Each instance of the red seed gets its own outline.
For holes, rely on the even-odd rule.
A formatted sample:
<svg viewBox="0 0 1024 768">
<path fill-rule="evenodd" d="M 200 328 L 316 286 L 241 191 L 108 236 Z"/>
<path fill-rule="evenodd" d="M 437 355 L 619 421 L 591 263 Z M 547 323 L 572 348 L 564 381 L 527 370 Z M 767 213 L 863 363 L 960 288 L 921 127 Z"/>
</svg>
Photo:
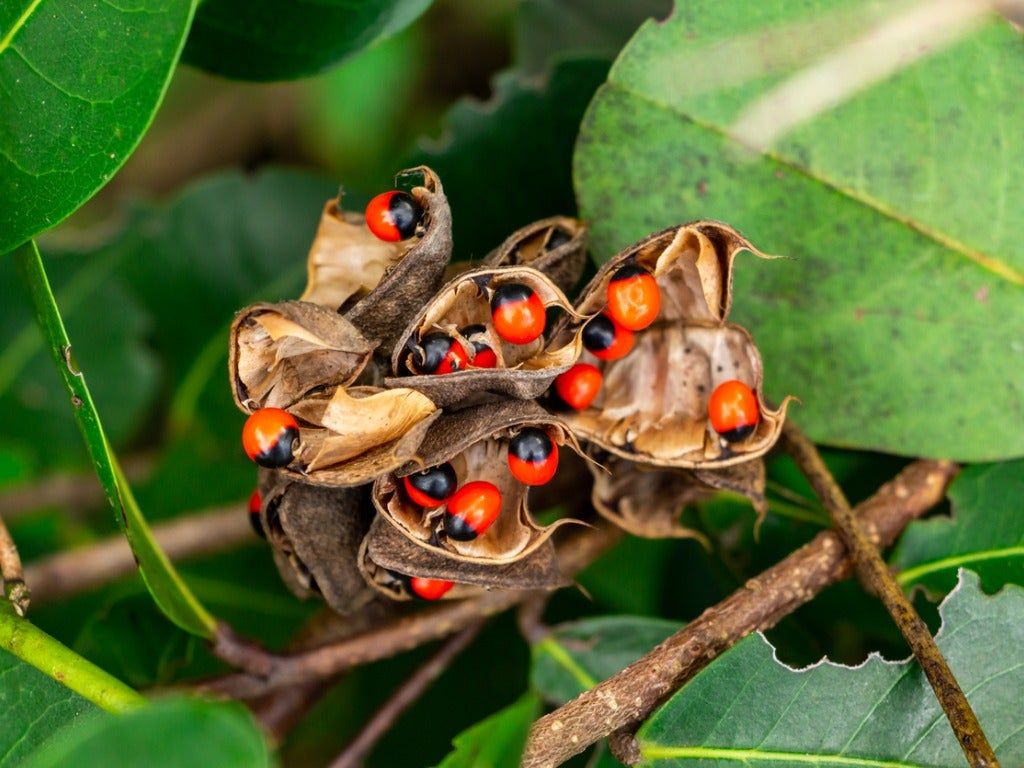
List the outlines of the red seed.
<svg viewBox="0 0 1024 768">
<path fill-rule="evenodd" d="M 636 265 L 628 265 L 616 271 L 608 285 L 607 292 L 608 311 L 613 320 L 625 329 L 636 331 L 646 328 L 654 322 L 660 311 L 660 291 L 656 280 L 650 272 Z"/>
<path fill-rule="evenodd" d="M 596 366 L 586 363 L 578 363 L 567 371 L 556 378 L 554 384 L 556 393 L 564 403 L 577 410 L 583 410 L 590 406 L 600 391 L 603 377 L 601 372 Z"/>
<path fill-rule="evenodd" d="M 760 419 L 760 410 L 755 394 L 751 388 L 739 380 L 729 380 L 717 386 L 709 399 L 708 406 L 709 418 L 713 429 L 730 443 L 741 440 L 752 434 Z"/>
</svg>

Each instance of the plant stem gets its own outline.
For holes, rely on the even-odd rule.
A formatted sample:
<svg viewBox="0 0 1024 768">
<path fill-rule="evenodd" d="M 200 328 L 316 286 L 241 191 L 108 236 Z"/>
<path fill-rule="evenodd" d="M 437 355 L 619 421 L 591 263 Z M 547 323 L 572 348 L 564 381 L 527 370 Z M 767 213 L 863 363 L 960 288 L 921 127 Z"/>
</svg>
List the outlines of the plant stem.
<svg viewBox="0 0 1024 768">
<path fill-rule="evenodd" d="M 753 631 L 768 629 L 810 600 L 828 586 L 850 575 L 853 563 L 836 531 L 825 531 L 713 607 L 637 661 L 533 724 L 520 768 L 554 768 L 608 734 L 633 729 L 686 682 L 728 648 Z M 865 525 L 874 531 L 880 542 L 891 542 L 909 522 L 938 503 L 957 468 L 952 463 L 923 461 L 912 464 L 857 508 Z M 619 756 L 633 754 L 620 736 L 616 745 Z"/>
<path fill-rule="evenodd" d="M 73 412 L 105 494 L 136 557 L 148 588 L 159 606 L 172 621 L 193 634 L 212 638 L 217 623 L 194 596 L 155 541 L 110 447 L 83 374 L 77 367 L 70 342 L 35 242 L 31 240 L 13 252 L 15 262 L 28 288 L 38 321 L 70 398 Z"/>
<path fill-rule="evenodd" d="M 879 552 L 877 532 L 858 523 L 848 501 L 813 444 L 791 420 L 785 424 L 783 434 L 786 447 L 831 516 L 835 527 L 855 564 L 858 573 L 867 585 L 880 599 L 892 617 L 926 675 L 970 765 L 976 768 L 990 768 L 1000 765 L 971 706 L 926 625 L 898 584 Z"/>
<path fill-rule="evenodd" d="M 9 600 L 18 616 L 25 616 L 30 600 L 29 590 L 26 585 L 20 557 L 14 541 L 2 518 L 0 518 L 0 584 L 3 588 L 4 597 Z"/>
<path fill-rule="evenodd" d="M 6 606 L 0 604 L 0 648 L 7 651 L 108 712 L 119 713 L 130 711 L 145 704 L 146 700 L 142 695 L 72 651 L 26 620 L 17 616 Z"/>
</svg>

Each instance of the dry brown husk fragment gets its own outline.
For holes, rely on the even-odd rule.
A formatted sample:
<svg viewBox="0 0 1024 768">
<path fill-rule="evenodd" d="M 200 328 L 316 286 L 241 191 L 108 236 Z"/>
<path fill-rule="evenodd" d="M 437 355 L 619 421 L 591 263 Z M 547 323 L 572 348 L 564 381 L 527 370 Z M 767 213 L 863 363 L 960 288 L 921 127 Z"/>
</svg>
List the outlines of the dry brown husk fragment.
<svg viewBox="0 0 1024 768">
<path fill-rule="evenodd" d="M 347 385 L 356 380 L 372 357 L 372 348 L 352 324 L 336 313 L 318 305 L 300 301 L 288 301 L 275 304 L 261 303 L 248 307 L 237 315 L 231 327 L 229 346 L 229 376 L 235 403 L 246 413 L 262 407 L 287 408 L 313 390 L 329 386 Z"/>
<path fill-rule="evenodd" d="M 603 368 L 604 379 L 601 391 L 590 408 L 564 416 L 575 432 L 582 438 L 615 455 L 657 467 L 720 469 L 745 462 L 765 454 L 779 438 L 789 398 L 776 411 L 768 407 L 762 396 L 763 369 L 760 354 L 746 329 L 726 321 L 731 303 L 732 265 L 737 253 L 743 250 L 765 257 L 732 228 L 718 222 L 702 221 L 653 234 L 623 251 L 606 264 L 585 289 L 576 307 L 578 314 L 590 316 L 601 311 L 606 304 L 606 288 L 613 274 L 624 265 L 637 264 L 654 273 L 661 291 L 661 313 L 653 325 L 637 334 L 634 349 L 621 360 L 602 363 L 585 352 L 582 358 Z M 726 444 L 709 426 L 706 402 L 717 385 L 729 379 L 740 379 L 756 392 L 762 418 L 753 433 L 742 441 Z M 556 338 L 570 338 L 578 331 L 575 323 L 567 323 Z"/>
<path fill-rule="evenodd" d="M 559 216 L 541 220 L 518 229 L 484 259 L 483 265 L 490 267 L 515 266 L 529 266 L 545 274 L 565 293 L 569 293 L 579 281 L 586 261 L 587 228 L 580 220 Z"/>
<path fill-rule="evenodd" d="M 426 573 L 407 573 L 402 570 L 392 570 L 376 562 L 369 554 L 369 536 L 363 540 L 358 553 L 358 566 L 363 579 L 372 590 L 394 601 L 417 601 L 421 599 L 410 592 L 407 579 L 411 576 L 430 578 Z M 460 599 L 478 596 L 485 591 L 484 587 L 456 582 L 453 587 L 439 599 L 445 600 Z"/>
<path fill-rule="evenodd" d="M 547 527 L 538 524 L 529 512 L 526 487 L 511 474 L 507 461 L 507 441 L 524 426 L 544 428 L 563 452 L 578 450 L 574 437 L 559 418 L 550 415 L 534 402 L 512 400 L 482 405 L 445 414 L 433 424 L 418 453 L 418 460 L 377 479 L 373 488 L 373 503 L 386 520 L 415 545 L 463 562 L 486 564 L 511 563 L 525 558 L 543 546 L 558 526 L 577 521 L 564 518 Z M 447 462 L 452 463 L 460 486 L 472 480 L 485 480 L 497 486 L 503 497 L 500 516 L 483 535 L 472 541 L 464 542 L 451 540 L 443 532 L 444 507 L 426 511 L 409 501 L 401 487 L 401 476 Z"/>
<path fill-rule="evenodd" d="M 572 583 L 558 569 L 553 542 L 549 539 L 525 558 L 509 563 L 499 564 L 466 562 L 419 546 L 379 515 L 374 521 L 366 538 L 366 553 L 370 561 L 390 571 L 409 575 L 453 581 L 457 584 L 500 589 L 554 589 Z"/>
<path fill-rule="evenodd" d="M 321 485 L 347 487 L 368 483 L 381 474 L 395 470 L 415 457 L 421 442 L 440 412 L 427 397 L 411 389 L 380 389 L 372 387 L 338 388 L 330 395 L 314 395 L 293 405 L 289 410 L 300 422 L 300 436 L 293 463 L 284 471 L 294 478 Z"/>
<path fill-rule="evenodd" d="M 262 501 L 261 518 L 283 580 L 297 596 L 304 598 L 320 593 L 332 609 L 340 613 L 348 613 L 358 609 L 374 597 L 358 570 L 357 555 L 374 515 L 366 488 L 327 488 L 296 481 L 280 472 L 261 470 L 260 488 Z"/>
<path fill-rule="evenodd" d="M 446 284 L 416 316 L 402 334 L 391 358 L 392 370 L 400 375 L 385 380 L 386 386 L 409 387 L 424 393 L 440 407 L 474 404 L 504 396 L 526 400 L 534 399 L 544 392 L 558 374 L 568 370 L 578 359 L 582 349 L 579 333 L 564 333 L 557 345 L 548 344 L 545 335 L 528 344 L 512 344 L 501 339 L 491 328 L 490 294 L 503 283 L 523 283 L 534 290 L 546 307 L 556 307 L 574 317 L 572 307 L 562 291 L 546 276 L 534 269 L 526 267 L 478 268 L 462 274 Z M 460 331 L 466 327 L 485 325 L 484 340 L 497 354 L 499 367 L 487 369 L 468 368 L 449 374 L 418 374 L 416 367 L 414 349 L 423 337 L 432 332 L 443 332 L 455 338 L 469 350 L 470 342 Z"/>
<path fill-rule="evenodd" d="M 372 290 L 346 311 L 345 315 L 378 350 L 378 354 L 385 358 L 390 356 L 392 348 L 411 319 L 437 290 L 441 283 L 452 251 L 452 231 L 451 214 L 440 180 L 431 169 L 422 166 L 401 172 L 398 177 L 421 175 L 423 183 L 410 191 L 425 212 L 416 236 L 395 245 L 399 250 L 397 259 Z"/>
</svg>

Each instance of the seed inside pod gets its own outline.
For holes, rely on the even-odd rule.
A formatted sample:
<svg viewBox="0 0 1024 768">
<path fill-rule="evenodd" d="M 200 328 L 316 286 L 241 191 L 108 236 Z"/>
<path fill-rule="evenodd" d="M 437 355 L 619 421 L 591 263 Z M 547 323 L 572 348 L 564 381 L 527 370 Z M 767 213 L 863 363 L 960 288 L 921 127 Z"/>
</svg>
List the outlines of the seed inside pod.
<svg viewBox="0 0 1024 768">
<path fill-rule="evenodd" d="M 502 500 L 500 491 L 494 484 L 484 481 L 472 481 L 460 488 L 448 502 L 444 522 L 444 530 L 450 538 L 459 541 L 471 541 L 486 532 L 498 517 L 501 510 Z"/>
<path fill-rule="evenodd" d="M 429 601 L 436 601 L 442 597 L 454 587 L 454 582 L 445 580 L 421 577 L 410 577 L 408 580 L 409 591 L 418 598 Z"/>
<path fill-rule="evenodd" d="M 256 534 L 260 537 L 266 539 L 266 535 L 260 517 L 260 512 L 262 503 L 260 494 L 258 489 L 254 489 L 249 499 L 248 506 L 248 514 L 250 524 Z"/>
<path fill-rule="evenodd" d="M 495 289 L 491 299 L 492 320 L 495 330 L 502 339 L 514 344 L 527 344 L 540 337 L 546 327 L 546 309 L 540 298 L 533 289 L 523 283 L 505 283 Z"/>
<path fill-rule="evenodd" d="M 635 340 L 633 332 L 618 324 L 607 313 L 593 317 L 585 326 L 582 333 L 582 338 L 585 348 L 598 359 L 606 361 L 620 359 L 626 356 L 633 348 Z"/>
<path fill-rule="evenodd" d="M 412 237 L 423 215 L 422 209 L 412 196 L 403 191 L 393 190 L 376 195 L 368 204 L 365 213 L 366 225 L 377 238 L 388 242 L 397 242 Z"/>
<path fill-rule="evenodd" d="M 626 265 L 615 273 L 608 285 L 607 292 L 608 311 L 613 320 L 626 329 L 633 331 L 641 330 L 651 325 L 660 313 L 660 290 L 654 277 L 648 270 L 636 265 Z"/>
<path fill-rule="evenodd" d="M 555 227 L 551 233 L 547 241 L 544 246 L 546 251 L 551 251 L 569 242 L 573 239 L 573 234 L 563 229 Z"/>
<path fill-rule="evenodd" d="M 713 429 L 726 440 L 730 442 L 737 442 L 749 436 L 758 424 L 760 417 L 758 402 L 752 389 L 740 380 L 729 380 L 717 386 L 708 401 L 709 418 Z"/>
<path fill-rule="evenodd" d="M 443 505 L 454 493 L 457 487 L 457 475 L 451 464 L 446 463 L 403 477 L 403 483 L 404 489 L 411 500 L 416 504 L 425 508 L 435 508 Z"/>
<path fill-rule="evenodd" d="M 421 341 L 417 364 L 423 372 L 435 374 L 448 374 L 464 369 L 469 361 L 469 356 L 462 344 L 455 339 L 442 332 L 436 332 L 425 335 Z"/>
<path fill-rule="evenodd" d="M 471 366 L 477 368 L 496 368 L 498 364 L 497 354 L 487 341 L 487 328 L 481 324 L 476 324 L 460 329 L 459 333 L 469 342 L 472 348 L 472 357 L 470 361 Z"/>
<path fill-rule="evenodd" d="M 252 413 L 247 419 L 242 432 L 243 446 L 249 458 L 261 466 L 269 468 L 280 468 L 288 465 L 293 460 L 293 447 L 299 436 L 299 425 L 295 418 L 285 410 L 276 408 L 262 408 Z"/>
<path fill-rule="evenodd" d="M 508 462 L 511 473 L 522 483 L 532 486 L 544 485 L 551 480 L 557 470 L 559 458 L 558 447 L 545 430 L 533 427 L 526 427 L 510 440 L 508 448 Z"/>
<path fill-rule="evenodd" d="M 568 406 L 576 410 L 583 410 L 590 406 L 600 391 L 603 377 L 601 372 L 596 366 L 586 363 L 578 363 L 555 379 L 554 384 L 556 395 Z"/>
</svg>

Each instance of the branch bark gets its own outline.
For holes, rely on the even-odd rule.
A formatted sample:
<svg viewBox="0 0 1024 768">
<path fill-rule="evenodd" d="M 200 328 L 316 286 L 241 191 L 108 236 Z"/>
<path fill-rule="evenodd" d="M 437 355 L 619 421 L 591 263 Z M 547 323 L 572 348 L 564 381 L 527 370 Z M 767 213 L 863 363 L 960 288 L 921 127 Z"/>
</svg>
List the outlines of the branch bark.
<svg viewBox="0 0 1024 768">
<path fill-rule="evenodd" d="M 0 584 L 2 584 L 5 598 L 9 600 L 18 616 L 23 617 L 27 612 L 30 601 L 30 595 L 25 580 L 20 556 L 15 543 L 1 516 L 0 518 Z"/>
<path fill-rule="evenodd" d="M 521 768 L 554 768 L 614 731 L 633 728 L 708 663 L 752 631 L 767 629 L 808 601 L 826 587 L 850 575 L 853 565 L 841 538 L 832 530 L 822 533 L 716 605 L 633 664 L 538 721 L 532 726 Z M 958 468 L 949 462 L 919 461 L 908 467 L 857 508 L 865 535 L 874 545 L 890 544 L 909 522 L 938 503 Z"/>
<path fill-rule="evenodd" d="M 123 535 L 117 534 L 90 546 L 49 556 L 29 565 L 24 578 L 33 587 L 33 596 L 37 603 L 56 600 L 93 589 L 111 581 L 136 573 L 137 564 Z M 245 505 L 240 503 L 189 514 L 152 527 L 157 542 L 173 561 L 222 551 L 255 539 Z"/>
<path fill-rule="evenodd" d="M 858 522 L 848 501 L 813 444 L 790 419 L 784 427 L 783 438 L 787 449 L 832 517 L 833 523 L 852 559 L 861 578 L 870 590 L 877 595 L 893 619 L 923 670 L 957 738 L 969 764 L 975 768 L 990 768 L 998 765 L 998 761 L 970 704 L 927 627 L 896 581 L 869 534 Z"/>
</svg>

